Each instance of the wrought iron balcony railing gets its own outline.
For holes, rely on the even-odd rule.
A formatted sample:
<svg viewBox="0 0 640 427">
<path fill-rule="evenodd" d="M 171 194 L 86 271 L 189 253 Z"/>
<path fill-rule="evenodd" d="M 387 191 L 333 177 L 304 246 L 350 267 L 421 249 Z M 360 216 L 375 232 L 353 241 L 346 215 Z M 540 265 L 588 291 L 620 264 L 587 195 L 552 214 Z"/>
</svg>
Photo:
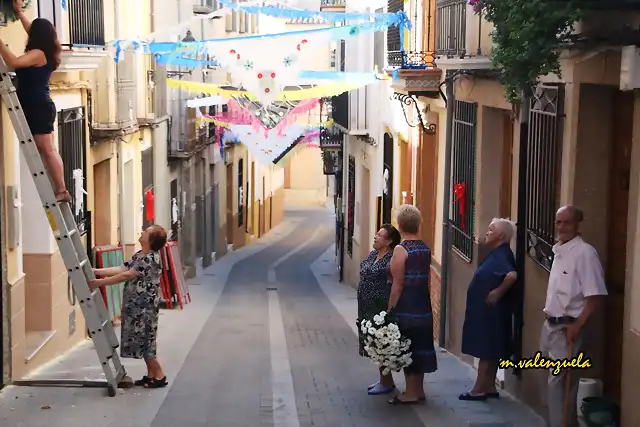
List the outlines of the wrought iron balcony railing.
<svg viewBox="0 0 640 427">
<path fill-rule="evenodd" d="M 434 52 L 413 52 L 391 51 L 388 54 L 387 62 L 390 67 L 399 67 L 402 69 L 422 69 L 433 68 L 435 67 Z"/>
<path fill-rule="evenodd" d="M 466 23 L 467 0 L 437 0 L 436 5 L 436 27 L 437 31 L 436 40 L 436 54 L 450 57 L 463 56 L 466 54 Z"/>
<path fill-rule="evenodd" d="M 342 148 L 343 136 L 344 135 L 341 131 L 334 127 L 326 128 L 322 127 L 320 131 L 320 148 L 323 150 L 338 150 Z"/>
</svg>

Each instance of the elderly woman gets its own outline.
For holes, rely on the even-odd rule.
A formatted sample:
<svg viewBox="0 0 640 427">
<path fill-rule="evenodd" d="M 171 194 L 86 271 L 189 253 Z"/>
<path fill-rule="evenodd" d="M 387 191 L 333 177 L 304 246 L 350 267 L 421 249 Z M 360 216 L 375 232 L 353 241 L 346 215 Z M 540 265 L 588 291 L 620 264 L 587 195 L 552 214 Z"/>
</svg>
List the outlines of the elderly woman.
<svg viewBox="0 0 640 427">
<path fill-rule="evenodd" d="M 366 259 L 361 262 L 360 269 L 360 280 L 357 293 L 358 309 L 358 320 L 369 318 L 387 308 L 390 291 L 390 286 L 387 280 L 387 272 L 394 248 L 400 241 L 400 234 L 396 228 L 390 224 L 383 224 L 374 237 L 373 249 Z M 369 386 L 368 395 L 378 395 L 392 393 L 396 388 L 391 374 L 383 375 L 381 369 L 379 381 Z M 365 344 L 359 327 L 359 349 L 360 355 L 366 357 Z"/>
<path fill-rule="evenodd" d="M 161 226 L 153 225 L 143 231 L 139 239 L 141 250 L 135 253 L 131 259 L 122 266 L 94 270 L 95 275 L 105 277 L 89 282 L 92 288 L 96 288 L 126 282 L 123 295 L 123 302 L 120 349 L 122 358 L 144 359 L 147 369 L 147 374 L 140 380 L 136 381 L 135 385 L 151 388 L 159 388 L 168 385 L 166 377 L 156 355 L 156 345 L 159 311 L 159 295 L 161 267 L 159 250 L 165 245 L 167 238 L 167 232 Z"/>
<path fill-rule="evenodd" d="M 433 338 L 433 324 L 429 282 L 430 276 L 431 250 L 418 236 L 421 219 L 421 215 L 418 209 L 411 205 L 403 205 L 398 208 L 396 219 L 401 236 L 401 243 L 394 249 L 390 265 L 390 274 L 392 283 L 388 307 L 388 311 L 395 314 L 401 334 L 411 340 L 412 364 L 404 369 L 406 384 L 406 391 L 390 400 L 389 404 L 398 405 L 414 404 L 425 401 L 424 382 L 424 374 L 438 370 Z"/>
<path fill-rule="evenodd" d="M 499 360 L 509 358 L 512 353 L 512 304 L 509 291 L 517 279 L 514 256 L 509 245 L 514 233 L 514 224 L 507 219 L 493 219 L 486 233 L 485 245 L 492 249 L 477 269 L 467 291 L 466 310 L 462 336 L 462 352 L 479 359 L 476 382 L 471 390 L 460 395 L 460 400 L 471 400 L 478 401 L 499 397 L 495 383 Z"/>
</svg>

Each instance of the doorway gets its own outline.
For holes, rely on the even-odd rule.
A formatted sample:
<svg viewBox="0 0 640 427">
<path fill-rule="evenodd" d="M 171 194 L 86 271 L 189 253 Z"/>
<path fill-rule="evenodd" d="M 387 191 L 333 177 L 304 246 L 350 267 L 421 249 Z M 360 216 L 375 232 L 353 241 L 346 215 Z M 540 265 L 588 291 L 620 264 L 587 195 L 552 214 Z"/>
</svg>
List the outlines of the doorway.
<svg viewBox="0 0 640 427">
<path fill-rule="evenodd" d="M 233 170 L 233 164 L 226 165 L 226 215 L 227 241 L 227 245 L 232 245 L 233 243 L 234 228 L 233 207 L 233 185 L 234 181 Z"/>
<path fill-rule="evenodd" d="M 361 196 L 361 201 L 358 207 L 360 211 L 358 214 L 360 221 L 360 233 L 361 259 L 365 259 L 368 255 L 371 249 L 372 241 L 370 234 L 370 217 L 369 213 L 370 199 L 370 171 L 367 167 L 362 167 Z"/>
<path fill-rule="evenodd" d="M 111 183 L 111 175 L 110 160 L 105 160 L 94 165 L 94 189 L 95 205 L 101 208 L 95 210 L 95 245 L 100 246 L 114 244 L 111 240 L 111 199 L 110 195 Z"/>
<path fill-rule="evenodd" d="M 427 132 L 423 130 L 421 134 L 419 150 L 417 157 L 418 168 L 417 172 L 418 176 L 418 181 L 416 184 L 416 204 L 422 215 L 423 221 L 423 225 L 420 232 L 422 240 L 431 248 L 435 247 L 436 206 L 438 170 L 437 166 L 438 142 L 437 132 Z"/>
<path fill-rule="evenodd" d="M 606 281 L 609 295 L 606 299 L 605 320 L 606 339 L 605 352 L 605 364 L 608 368 L 604 377 L 604 392 L 610 398 L 619 403 L 621 395 L 621 377 L 623 334 L 627 233 L 627 228 L 631 157 L 631 149 L 633 130 L 634 92 L 628 92 L 616 91 L 612 105 L 612 133 L 610 149 L 609 188 L 608 208 L 607 255 Z"/>
<path fill-rule="evenodd" d="M 385 133 L 384 136 L 383 159 L 383 190 L 382 223 L 391 223 L 391 214 L 393 206 L 393 180 L 394 148 L 393 144 L 394 144 L 393 138 L 390 133 Z"/>
</svg>

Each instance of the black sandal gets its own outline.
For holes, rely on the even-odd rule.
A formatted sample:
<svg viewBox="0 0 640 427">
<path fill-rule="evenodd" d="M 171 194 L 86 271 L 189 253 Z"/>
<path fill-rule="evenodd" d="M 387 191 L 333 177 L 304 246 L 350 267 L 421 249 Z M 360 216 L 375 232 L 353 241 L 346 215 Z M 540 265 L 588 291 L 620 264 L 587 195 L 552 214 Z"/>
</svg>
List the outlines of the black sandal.
<svg viewBox="0 0 640 427">
<path fill-rule="evenodd" d="M 149 377 L 145 375 L 140 380 L 136 380 L 134 383 L 135 386 L 145 386 L 148 382 L 150 378 L 151 377 Z"/>
<path fill-rule="evenodd" d="M 165 387 L 169 384 L 167 383 L 166 376 L 161 379 L 158 379 L 154 377 L 149 377 L 144 387 L 152 389 Z"/>
</svg>

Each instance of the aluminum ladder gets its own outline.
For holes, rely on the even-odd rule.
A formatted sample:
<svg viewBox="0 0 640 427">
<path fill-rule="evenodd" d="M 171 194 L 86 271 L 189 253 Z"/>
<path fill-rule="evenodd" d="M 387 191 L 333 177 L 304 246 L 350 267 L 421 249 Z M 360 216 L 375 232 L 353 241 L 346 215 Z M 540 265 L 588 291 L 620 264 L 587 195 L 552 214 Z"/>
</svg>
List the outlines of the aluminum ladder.
<svg viewBox="0 0 640 427">
<path fill-rule="evenodd" d="M 82 240 L 69 203 L 57 203 L 52 185 L 19 102 L 8 67 L 0 57 L 0 95 L 5 105 L 19 141 L 20 147 L 30 171 L 64 262 L 84 317 L 89 334 L 92 339 L 107 382 L 101 381 L 73 380 L 26 380 L 14 381 L 14 385 L 37 386 L 60 386 L 101 387 L 107 386 L 109 396 L 115 396 L 118 387 L 129 388 L 133 385 L 122 364 L 117 351 L 119 344 L 100 289 L 91 290 L 88 282 L 95 278 L 92 266 Z"/>
</svg>

